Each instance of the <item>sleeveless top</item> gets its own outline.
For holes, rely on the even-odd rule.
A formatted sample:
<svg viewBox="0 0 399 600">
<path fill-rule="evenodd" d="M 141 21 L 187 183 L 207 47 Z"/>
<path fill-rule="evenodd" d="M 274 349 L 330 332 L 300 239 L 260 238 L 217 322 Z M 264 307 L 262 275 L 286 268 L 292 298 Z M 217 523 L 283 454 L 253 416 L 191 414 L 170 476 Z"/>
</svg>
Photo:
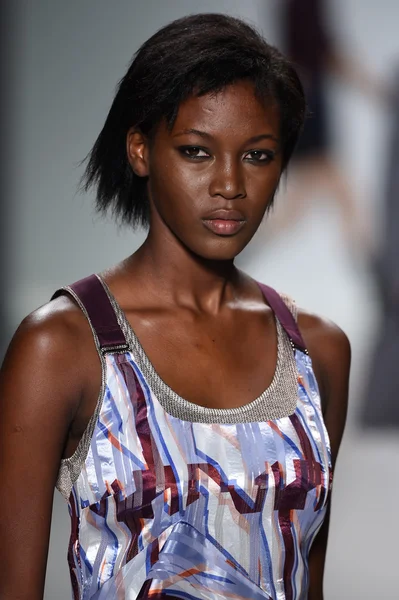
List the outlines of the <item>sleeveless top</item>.
<svg viewBox="0 0 399 600">
<path fill-rule="evenodd" d="M 74 600 L 201 599 L 306 600 L 309 582 L 308 559 L 310 547 L 325 517 L 332 477 L 329 440 L 323 420 L 319 393 L 311 362 L 296 323 L 294 304 L 266 286 L 258 284 L 275 316 L 278 349 L 276 370 L 271 385 L 255 400 L 238 408 L 220 409 L 203 407 L 187 401 L 174 392 L 157 374 L 122 311 L 106 285 L 98 276 L 93 275 L 53 294 L 69 293 L 79 305 L 89 321 L 102 365 L 102 384 L 96 409 L 73 456 L 62 460 L 57 486 L 69 504 L 71 531 L 68 556 Z"/>
</svg>

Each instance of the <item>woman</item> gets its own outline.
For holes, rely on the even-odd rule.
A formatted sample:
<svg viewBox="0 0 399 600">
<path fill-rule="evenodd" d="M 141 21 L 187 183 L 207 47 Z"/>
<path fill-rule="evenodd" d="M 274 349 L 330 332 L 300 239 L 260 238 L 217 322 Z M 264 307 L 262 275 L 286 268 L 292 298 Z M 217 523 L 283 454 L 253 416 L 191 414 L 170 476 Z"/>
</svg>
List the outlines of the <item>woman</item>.
<svg viewBox="0 0 399 600">
<path fill-rule="evenodd" d="M 148 226 L 148 237 L 139 250 L 112 268 L 58 291 L 52 300 L 23 320 L 11 344 L 2 371 L 1 455 L 3 479 L 1 599 L 40 599 L 43 593 L 54 484 L 69 502 L 72 529 L 68 555 L 74 599 L 199 598 L 322 598 L 322 577 L 326 549 L 331 475 L 344 428 L 350 356 L 348 339 L 336 326 L 295 307 L 294 303 L 234 268 L 234 258 L 248 244 L 270 206 L 301 129 L 305 108 L 302 87 L 292 66 L 248 25 L 229 16 L 202 14 L 178 20 L 160 30 L 141 47 L 121 82 L 103 129 L 92 150 L 86 172 L 86 187 L 96 186 L 99 209 L 111 209 L 126 222 Z"/>
<path fill-rule="evenodd" d="M 282 231 L 297 222 L 305 213 L 315 195 L 315 190 L 320 192 L 316 199 L 321 195 L 333 198 L 339 209 L 341 228 L 349 248 L 357 253 L 360 248 L 364 253 L 368 247 L 366 231 L 356 206 L 356 199 L 341 169 L 337 166 L 331 147 L 332 143 L 331 136 L 332 125 L 328 107 L 328 75 L 335 73 L 352 83 L 360 84 L 359 68 L 354 78 L 355 68 L 351 69 L 351 62 L 342 56 L 335 46 L 328 17 L 326 0 L 288 0 L 282 5 L 283 15 L 283 35 L 288 56 L 299 72 L 304 89 L 309 111 L 301 137 L 295 151 L 293 166 L 295 170 L 295 187 L 286 195 L 285 211 L 280 217 L 275 230 Z"/>
</svg>

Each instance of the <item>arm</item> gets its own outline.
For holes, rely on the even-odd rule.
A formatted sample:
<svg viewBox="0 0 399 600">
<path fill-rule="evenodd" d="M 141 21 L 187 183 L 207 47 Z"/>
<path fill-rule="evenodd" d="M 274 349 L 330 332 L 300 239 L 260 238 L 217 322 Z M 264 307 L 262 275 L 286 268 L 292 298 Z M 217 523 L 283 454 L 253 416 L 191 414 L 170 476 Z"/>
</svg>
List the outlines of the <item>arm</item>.
<svg viewBox="0 0 399 600">
<path fill-rule="evenodd" d="M 333 76 L 338 77 L 346 84 L 355 88 L 359 92 L 373 101 L 382 102 L 389 104 L 393 99 L 393 91 L 390 85 L 380 76 L 373 73 L 368 69 L 364 67 L 364 62 L 353 58 L 349 53 L 345 54 L 339 53 L 336 48 L 328 54 L 326 61 L 326 68 Z"/>
<path fill-rule="evenodd" d="M 335 325 L 312 315 L 300 312 L 298 322 L 311 357 L 321 396 L 325 424 L 328 432 L 331 444 L 332 464 L 335 465 L 345 425 L 347 410 L 349 375 L 351 354 L 349 341 L 345 334 Z M 327 548 L 330 506 L 325 520 L 312 546 L 309 557 L 309 566 L 310 582 L 308 600 L 323 600 L 323 583 L 324 567 Z"/>
<path fill-rule="evenodd" d="M 0 582 L 0 596 L 2 600 L 41 600 L 43 596 L 54 487 L 69 428 L 79 405 L 83 384 L 75 342 L 77 331 L 70 313 L 79 310 L 65 297 L 52 302 L 24 320 L 13 338 L 0 373 L 0 468 L 2 487 L 0 514 L 1 541 L 0 548 L 1 577 Z"/>
</svg>

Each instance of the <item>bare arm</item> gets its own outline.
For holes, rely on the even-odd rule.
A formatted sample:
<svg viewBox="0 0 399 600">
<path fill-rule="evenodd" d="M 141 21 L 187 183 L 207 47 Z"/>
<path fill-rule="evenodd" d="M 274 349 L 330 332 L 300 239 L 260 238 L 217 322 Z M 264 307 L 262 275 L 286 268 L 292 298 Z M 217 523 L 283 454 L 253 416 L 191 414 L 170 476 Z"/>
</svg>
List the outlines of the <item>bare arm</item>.
<svg viewBox="0 0 399 600">
<path fill-rule="evenodd" d="M 323 409 L 324 419 L 331 443 L 332 464 L 335 465 L 345 425 L 347 410 L 349 375 L 351 354 L 349 341 L 344 333 L 336 326 L 317 317 L 302 313 L 299 317 L 298 322 L 302 332 L 312 360 L 315 373 L 319 385 Z M 323 579 L 328 537 L 330 507 L 324 522 L 312 546 L 309 557 L 309 566 L 310 582 L 308 600 L 323 600 Z"/>
<path fill-rule="evenodd" d="M 393 99 L 393 91 L 388 83 L 379 75 L 371 72 L 369 69 L 365 68 L 364 64 L 361 60 L 352 58 L 349 53 L 345 54 L 340 53 L 336 48 L 329 55 L 326 62 L 326 66 L 331 74 L 340 78 L 346 84 L 352 86 L 365 96 L 373 101 L 390 103 Z"/>
<path fill-rule="evenodd" d="M 0 373 L 0 468 L 2 487 L 0 514 L 1 541 L 0 548 L 1 577 L 0 582 L 0 596 L 2 600 L 41 600 L 43 595 L 50 529 L 53 493 L 60 462 L 70 425 L 78 408 L 83 388 L 83 383 L 75 341 L 78 332 L 70 315 L 77 310 L 68 298 L 60 298 L 33 314 L 22 322 L 11 343 Z"/>
</svg>

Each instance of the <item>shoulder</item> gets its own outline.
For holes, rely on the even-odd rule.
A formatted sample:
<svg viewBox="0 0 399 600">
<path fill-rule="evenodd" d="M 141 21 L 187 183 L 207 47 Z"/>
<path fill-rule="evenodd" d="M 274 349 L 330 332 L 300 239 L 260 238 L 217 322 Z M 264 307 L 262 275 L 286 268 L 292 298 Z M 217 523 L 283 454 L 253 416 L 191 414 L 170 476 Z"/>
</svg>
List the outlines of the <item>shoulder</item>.
<svg viewBox="0 0 399 600">
<path fill-rule="evenodd" d="M 297 311 L 297 319 L 298 325 L 310 354 L 320 358 L 324 362 L 328 363 L 339 357 L 341 364 L 345 362 L 350 362 L 351 350 L 349 339 L 343 330 L 336 324 L 330 320 L 300 308 Z"/>
<path fill-rule="evenodd" d="M 56 353 L 65 353 L 75 347 L 77 348 L 87 332 L 86 320 L 82 312 L 69 295 L 64 294 L 35 310 L 23 319 L 15 333 L 10 345 L 11 352 L 17 347 L 19 351 L 29 350 L 31 354 L 35 351 L 44 357 L 50 358 Z"/>
<path fill-rule="evenodd" d="M 336 324 L 332 321 L 302 308 L 298 307 L 295 301 L 288 294 L 280 293 L 282 299 L 293 315 L 296 320 L 306 346 L 311 357 L 324 364 L 329 364 L 339 357 L 341 362 L 350 364 L 351 350 L 349 339 L 343 330 Z"/>
<path fill-rule="evenodd" d="M 312 361 L 313 368 L 319 387 L 325 424 L 331 441 L 332 458 L 334 463 L 336 458 L 344 430 L 347 412 L 350 368 L 351 358 L 351 349 L 348 337 L 339 326 L 329 320 L 299 308 L 297 320 L 299 328 Z"/>
<path fill-rule="evenodd" d="M 80 397 L 81 390 L 85 382 L 85 371 L 84 364 L 87 360 L 87 353 L 90 358 L 95 350 L 89 326 L 83 313 L 71 298 L 65 294 L 47 303 L 24 318 L 17 329 L 8 348 L 1 370 L 2 384 L 8 388 L 13 386 L 17 377 L 21 388 L 33 386 L 40 390 L 51 387 L 54 391 L 54 398 L 69 397 L 73 402 Z"/>
</svg>

